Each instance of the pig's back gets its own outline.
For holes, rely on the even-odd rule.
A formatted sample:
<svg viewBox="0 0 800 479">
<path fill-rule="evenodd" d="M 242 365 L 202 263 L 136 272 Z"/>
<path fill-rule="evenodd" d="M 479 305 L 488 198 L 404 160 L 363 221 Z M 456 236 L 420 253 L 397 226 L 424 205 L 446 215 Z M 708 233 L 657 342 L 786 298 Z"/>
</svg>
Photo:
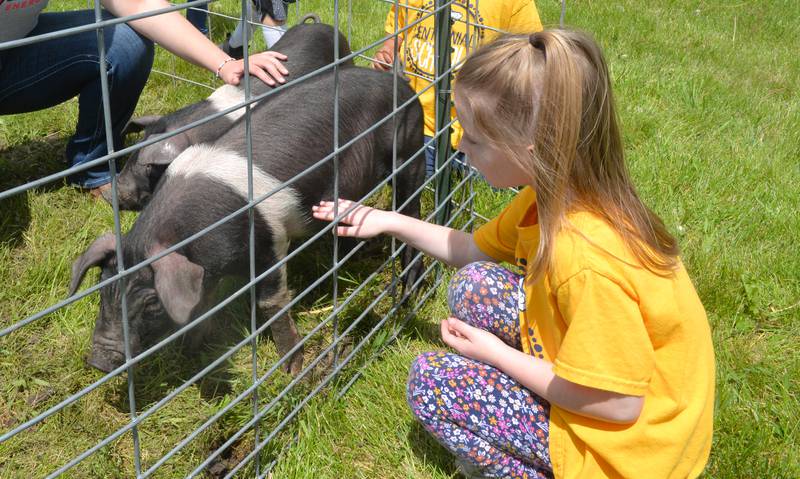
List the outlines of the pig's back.
<svg viewBox="0 0 800 479">
<path fill-rule="evenodd" d="M 252 112 L 252 146 L 254 162 L 282 183 L 302 174 L 304 178 L 296 183 L 305 207 L 309 207 L 320 199 L 331 196 L 333 189 L 333 161 L 329 160 L 320 165 L 320 161 L 331 155 L 334 149 L 334 73 L 320 75 L 277 95 L 271 100 L 258 105 Z M 394 80 L 391 74 L 358 67 L 339 68 L 339 81 L 338 144 L 341 148 L 391 114 L 394 108 L 392 94 Z M 354 197 L 362 195 L 379 180 L 391 173 L 392 138 L 393 126 L 391 118 L 339 153 L 340 196 Z M 422 111 L 418 101 L 412 101 L 398 115 L 398 151 L 417 151 L 422 145 Z M 218 140 L 217 144 L 238 152 L 244 156 L 246 145 L 244 120 L 240 121 Z M 401 106 L 413 97 L 414 93 L 405 81 L 398 78 L 397 106 Z"/>
<path fill-rule="evenodd" d="M 246 206 L 248 195 L 248 176 L 246 160 L 234 152 L 209 145 L 196 145 L 185 150 L 170 166 L 152 199 L 137 220 L 129 236 L 143 239 L 142 250 L 155 243 L 165 246 L 173 245 L 199 232 Z M 253 185 L 256 199 L 274 190 L 279 190 L 255 206 L 256 252 L 259 263 L 267 264 L 275 258 L 274 247 L 286 247 L 291 238 L 305 234 L 309 220 L 302 210 L 296 191 L 291 188 L 278 189 L 281 183 L 256 167 L 253 171 Z M 201 265 L 212 274 L 222 276 L 247 271 L 249 226 L 248 213 L 244 211 L 208 232 L 182 249 L 189 259 Z"/>
</svg>

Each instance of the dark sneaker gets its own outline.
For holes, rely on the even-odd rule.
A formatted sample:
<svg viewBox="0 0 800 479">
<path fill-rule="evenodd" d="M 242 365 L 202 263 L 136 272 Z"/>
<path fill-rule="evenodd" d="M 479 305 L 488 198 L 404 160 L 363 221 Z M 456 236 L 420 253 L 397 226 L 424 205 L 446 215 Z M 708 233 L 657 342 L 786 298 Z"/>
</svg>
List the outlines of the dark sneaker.
<svg viewBox="0 0 800 479">
<path fill-rule="evenodd" d="M 235 59 L 243 59 L 243 46 L 237 47 L 232 47 L 229 42 L 230 38 L 230 34 L 228 34 L 226 38 L 219 46 L 221 50 L 231 57 Z"/>
</svg>

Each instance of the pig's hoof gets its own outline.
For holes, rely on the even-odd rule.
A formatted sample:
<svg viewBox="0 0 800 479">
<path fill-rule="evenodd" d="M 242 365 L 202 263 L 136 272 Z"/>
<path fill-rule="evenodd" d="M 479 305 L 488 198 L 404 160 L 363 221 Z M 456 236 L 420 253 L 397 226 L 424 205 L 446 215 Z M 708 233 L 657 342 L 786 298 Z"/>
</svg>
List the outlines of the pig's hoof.
<svg viewBox="0 0 800 479">
<path fill-rule="evenodd" d="M 303 367 L 303 358 L 302 349 L 294 354 L 290 360 L 282 364 L 281 369 L 285 372 L 291 374 L 294 378 L 300 373 Z"/>
</svg>

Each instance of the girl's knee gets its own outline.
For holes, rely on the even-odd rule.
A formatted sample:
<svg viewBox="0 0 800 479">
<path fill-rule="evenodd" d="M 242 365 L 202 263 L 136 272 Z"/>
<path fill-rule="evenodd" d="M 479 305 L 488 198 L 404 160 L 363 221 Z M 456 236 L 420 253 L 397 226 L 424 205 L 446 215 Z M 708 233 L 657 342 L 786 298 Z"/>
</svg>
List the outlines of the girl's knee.
<svg viewBox="0 0 800 479">
<path fill-rule="evenodd" d="M 407 383 L 406 396 L 407 402 L 414 416 L 422 423 L 429 424 L 442 413 L 439 402 L 448 391 L 453 391 L 454 386 L 450 383 L 464 374 L 469 367 L 467 360 L 459 355 L 443 352 L 426 352 L 417 356 L 411 365 Z"/>
<path fill-rule="evenodd" d="M 119 70 L 137 73 L 145 72 L 149 73 L 154 59 L 154 45 L 152 41 L 142 36 L 126 24 L 119 24 L 115 26 L 110 43 L 107 47 L 109 50 L 109 60 L 118 64 Z"/>
<path fill-rule="evenodd" d="M 436 357 L 437 353 L 433 352 L 427 352 L 419 355 L 415 358 L 411 365 L 407 381 L 406 394 L 406 400 L 413 414 L 418 420 L 422 420 L 424 409 L 424 397 L 427 395 L 425 391 L 430 389 L 431 382 L 430 373 L 431 367 L 430 362 Z"/>
<path fill-rule="evenodd" d="M 419 388 L 424 381 L 424 379 L 429 373 L 435 358 L 442 353 L 430 352 L 426 352 L 417 356 L 411 365 L 407 382 L 407 391 L 410 392 Z"/>
<path fill-rule="evenodd" d="M 471 367 L 472 362 L 457 354 L 446 352 L 426 352 L 417 356 L 411 365 L 407 385 L 408 394 L 414 394 L 442 387 L 443 383 L 460 376 Z"/>
<path fill-rule="evenodd" d="M 499 266 L 494 263 L 483 261 L 479 261 L 465 265 L 454 274 L 451 278 L 448 289 L 448 304 L 451 312 L 456 312 L 455 303 L 464 296 L 471 297 L 473 292 L 477 292 L 485 282 L 486 273 Z"/>
<path fill-rule="evenodd" d="M 497 324 L 515 324 L 519 308 L 519 275 L 495 263 L 487 261 L 478 261 L 469 264 L 457 271 L 450 280 L 447 296 L 447 301 L 452 315 L 473 326 L 485 329 L 490 328 Z"/>
</svg>

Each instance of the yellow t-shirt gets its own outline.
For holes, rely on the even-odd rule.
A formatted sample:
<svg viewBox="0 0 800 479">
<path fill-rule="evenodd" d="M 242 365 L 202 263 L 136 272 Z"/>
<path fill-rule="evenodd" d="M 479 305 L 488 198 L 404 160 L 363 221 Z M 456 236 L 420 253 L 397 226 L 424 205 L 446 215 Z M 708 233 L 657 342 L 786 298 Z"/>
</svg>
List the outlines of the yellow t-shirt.
<svg viewBox="0 0 800 479">
<path fill-rule="evenodd" d="M 645 396 L 641 417 L 632 425 L 617 425 L 580 416 L 552 405 L 550 421 L 550 453 L 556 478 L 682 478 L 699 476 L 708 460 L 712 440 L 715 372 L 713 346 L 705 311 L 682 264 L 668 277 L 659 276 L 642 267 L 618 235 L 604 220 L 587 212 L 567 215 L 571 228 L 564 228 L 556 237 L 553 269 L 538 281 L 525 283 L 526 307 L 520 316 L 524 351 L 554 363 L 554 374 L 576 384 L 624 394 Z M 539 238 L 535 193 L 528 187 L 522 190 L 501 214 L 476 231 L 473 238 L 480 249 L 490 257 L 523 267 L 534 262 Z"/>
<path fill-rule="evenodd" d="M 476 46 L 484 44 L 499 36 L 499 31 L 512 33 L 530 33 L 542 30 L 542 26 L 534 0 L 469 0 L 469 11 L 466 0 L 455 0 L 451 7 L 451 42 L 453 49 L 451 53 L 451 64 L 458 66 Z M 435 51 L 434 14 L 434 0 L 399 0 L 399 13 L 397 17 L 397 28 L 401 29 L 406 26 L 414 24 L 409 30 L 401 34 L 402 40 L 399 59 L 409 73 L 410 84 L 416 92 L 422 91 L 434 79 L 435 65 Z M 429 137 L 435 135 L 435 88 L 431 87 L 419 96 L 424 112 L 424 134 Z M 387 33 L 395 33 L 395 10 L 393 4 L 386 19 L 385 28 Z M 453 125 L 452 143 L 454 146 L 458 146 L 462 133 L 460 125 L 456 121 Z M 455 118 L 454 108 L 451 112 L 451 118 Z M 421 22 L 413 23 L 424 17 Z"/>
</svg>

